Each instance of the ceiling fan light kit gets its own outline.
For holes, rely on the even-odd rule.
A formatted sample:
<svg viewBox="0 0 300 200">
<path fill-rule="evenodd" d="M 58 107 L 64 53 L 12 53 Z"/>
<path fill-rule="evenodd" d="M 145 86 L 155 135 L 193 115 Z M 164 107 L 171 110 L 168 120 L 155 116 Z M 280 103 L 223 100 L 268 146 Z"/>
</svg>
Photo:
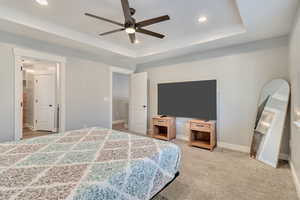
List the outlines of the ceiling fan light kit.
<svg viewBox="0 0 300 200">
<path fill-rule="evenodd" d="M 47 6 L 48 5 L 48 1 L 46 0 L 36 0 L 37 3 L 43 6 Z"/>
<path fill-rule="evenodd" d="M 134 34 L 136 32 L 135 28 L 131 27 L 129 27 L 125 29 L 126 33 L 130 34 Z"/>
<path fill-rule="evenodd" d="M 128 0 L 121 0 L 124 15 L 125 19 L 125 23 L 124 24 L 108 19 L 94 15 L 89 13 L 85 13 L 85 15 L 94 18 L 114 24 L 123 27 L 118 29 L 117 29 L 107 32 L 98 35 L 103 36 L 114 33 L 124 31 L 128 34 L 130 40 L 132 44 L 138 43 L 136 39 L 136 35 L 135 34 L 136 32 L 148 35 L 154 37 L 162 39 L 166 36 L 149 30 L 142 28 L 148 26 L 165 21 L 170 20 L 170 17 L 167 15 L 162 16 L 146 20 L 136 23 L 136 21 L 133 17 L 134 13 L 135 14 L 136 10 L 132 8 L 130 8 Z"/>
</svg>

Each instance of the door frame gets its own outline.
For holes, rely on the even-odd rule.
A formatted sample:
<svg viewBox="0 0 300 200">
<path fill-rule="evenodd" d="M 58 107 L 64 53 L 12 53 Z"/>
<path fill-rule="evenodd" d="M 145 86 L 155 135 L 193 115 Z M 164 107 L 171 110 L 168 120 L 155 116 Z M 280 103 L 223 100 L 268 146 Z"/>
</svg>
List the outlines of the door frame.
<svg viewBox="0 0 300 200">
<path fill-rule="evenodd" d="M 110 112 L 109 121 L 109 128 L 112 129 L 113 117 L 113 73 L 118 73 L 128 75 L 130 75 L 134 73 L 134 71 L 132 70 L 122 68 L 111 66 L 109 72 L 110 82 L 109 97 L 109 114 Z M 129 100 L 130 102 L 130 97 Z"/>
<path fill-rule="evenodd" d="M 64 132 L 66 129 L 66 58 L 64 57 L 32 50 L 19 48 L 14 48 L 13 51 L 15 59 L 15 67 L 14 71 L 15 77 L 15 97 L 14 95 L 15 102 L 14 125 L 15 123 L 14 130 L 14 140 L 18 140 L 22 139 L 22 130 L 23 126 L 22 121 L 22 109 L 23 109 L 21 105 L 23 100 L 22 94 L 23 88 L 22 82 L 23 76 L 21 68 L 22 66 L 22 57 L 27 57 L 37 59 L 54 62 L 58 63 L 57 76 L 59 81 L 58 92 L 59 98 L 57 103 L 59 104 L 59 132 Z"/>
</svg>

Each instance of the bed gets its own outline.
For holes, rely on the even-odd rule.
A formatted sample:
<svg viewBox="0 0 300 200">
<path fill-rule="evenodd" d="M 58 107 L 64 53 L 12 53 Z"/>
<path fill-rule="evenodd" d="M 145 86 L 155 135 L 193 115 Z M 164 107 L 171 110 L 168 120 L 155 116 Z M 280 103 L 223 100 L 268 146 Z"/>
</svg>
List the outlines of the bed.
<svg viewBox="0 0 300 200">
<path fill-rule="evenodd" d="M 112 130 L 99 128 L 90 128 L 88 129 L 78 130 L 45 136 L 14 142 L 4 143 L 0 143 L 0 199 L 45 200 L 43 199 L 69 200 L 148 200 L 153 198 L 157 194 L 178 176 L 181 153 L 180 149 L 176 145 L 171 143 L 149 138 Z"/>
</svg>

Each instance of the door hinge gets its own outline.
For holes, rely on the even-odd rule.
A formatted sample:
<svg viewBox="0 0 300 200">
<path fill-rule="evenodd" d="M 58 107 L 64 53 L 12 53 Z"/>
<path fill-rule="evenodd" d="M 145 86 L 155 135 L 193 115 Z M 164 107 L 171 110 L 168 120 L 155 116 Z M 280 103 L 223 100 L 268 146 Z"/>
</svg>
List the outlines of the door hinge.
<svg viewBox="0 0 300 200">
<path fill-rule="evenodd" d="M 37 120 L 35 120 L 35 123 L 37 123 Z"/>
<path fill-rule="evenodd" d="M 23 66 L 22 67 L 21 65 L 20 70 L 23 71 Z"/>
<path fill-rule="evenodd" d="M 21 100 L 20 105 L 22 108 L 23 106 L 23 102 Z"/>
</svg>

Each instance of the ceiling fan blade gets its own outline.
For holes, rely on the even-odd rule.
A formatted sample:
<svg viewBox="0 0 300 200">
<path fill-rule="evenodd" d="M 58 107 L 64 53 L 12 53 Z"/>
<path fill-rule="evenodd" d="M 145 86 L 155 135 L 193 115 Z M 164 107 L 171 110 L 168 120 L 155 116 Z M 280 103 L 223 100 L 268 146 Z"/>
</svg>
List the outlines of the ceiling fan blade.
<svg viewBox="0 0 300 200">
<path fill-rule="evenodd" d="M 139 28 L 139 29 L 136 30 L 136 32 L 137 32 L 149 35 L 155 37 L 162 39 L 166 36 L 155 32 L 154 32 L 144 29 Z"/>
<path fill-rule="evenodd" d="M 118 22 L 108 19 L 94 15 L 89 13 L 85 13 L 85 15 L 90 17 L 105 21 L 113 24 L 118 25 L 123 27 L 125 25 L 123 24 Z"/>
<path fill-rule="evenodd" d="M 118 29 L 107 32 L 99 34 L 100 36 L 104 36 L 110 34 L 123 31 L 126 29 L 124 28 L 120 28 L 122 29 Z"/>
<path fill-rule="evenodd" d="M 121 0 L 121 2 L 122 6 L 125 19 L 125 22 L 128 23 L 133 23 L 133 19 L 131 15 L 130 8 L 128 0 Z"/>
<path fill-rule="evenodd" d="M 130 39 L 131 43 L 135 43 L 136 39 L 136 38 L 135 34 L 128 34 Z"/>
<path fill-rule="evenodd" d="M 135 25 L 138 27 L 143 27 L 148 26 L 153 24 L 158 23 L 165 21 L 170 20 L 170 17 L 167 15 L 163 15 L 165 16 L 159 16 L 161 17 L 154 18 L 147 20 L 139 22 Z"/>
</svg>

